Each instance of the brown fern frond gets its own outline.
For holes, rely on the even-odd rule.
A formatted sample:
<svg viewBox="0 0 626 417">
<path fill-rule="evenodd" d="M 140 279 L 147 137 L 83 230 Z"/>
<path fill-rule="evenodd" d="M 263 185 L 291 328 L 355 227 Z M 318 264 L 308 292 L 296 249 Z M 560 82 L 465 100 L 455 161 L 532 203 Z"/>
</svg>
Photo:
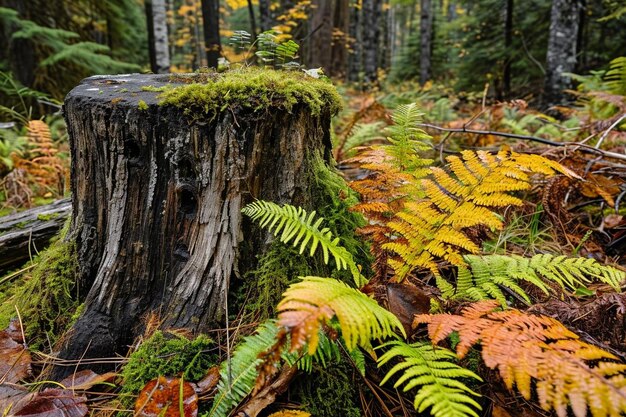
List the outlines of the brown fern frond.
<svg viewBox="0 0 626 417">
<path fill-rule="evenodd" d="M 553 410 L 561 417 L 567 416 L 568 405 L 576 417 L 585 417 L 589 408 L 593 416 L 618 416 L 626 412 L 626 364 L 618 363 L 615 356 L 597 347 L 585 342 L 555 319 L 546 316 L 532 315 L 513 309 L 494 311 L 499 305 L 499 301 L 483 301 L 466 308 L 458 315 L 415 315 L 414 326 L 427 322 L 429 335 L 433 343 L 438 343 L 456 331 L 460 340 L 455 349 L 459 357 L 465 357 L 472 346 L 480 342 L 483 361 L 489 368 L 497 370 L 509 390 L 517 389 L 527 400 L 531 399 L 534 387 L 540 406 L 547 411 Z"/>
<path fill-rule="evenodd" d="M 494 231 L 503 228 L 502 220 L 492 209 L 513 205 L 520 206 L 523 200 L 509 193 L 531 189 L 531 178 L 532 174 L 552 175 L 560 173 L 570 176 L 577 176 L 556 162 L 537 155 L 528 155 L 504 151 L 494 154 L 482 151 L 463 151 L 461 157 L 451 156 L 447 158 L 450 172 L 437 167 L 431 168 L 431 178 L 422 180 L 421 185 L 426 197 L 422 201 L 404 203 L 403 209 L 387 225 L 395 235 L 404 238 L 381 245 L 383 249 L 387 249 L 397 254 L 398 259 L 391 259 L 390 264 L 395 271 L 397 280 L 402 280 L 416 268 L 428 268 L 435 276 L 440 277 L 437 262 L 442 259 L 456 266 L 465 266 L 462 253 L 478 253 L 479 245 L 468 237 L 468 229 L 479 226 L 486 226 Z"/>
</svg>

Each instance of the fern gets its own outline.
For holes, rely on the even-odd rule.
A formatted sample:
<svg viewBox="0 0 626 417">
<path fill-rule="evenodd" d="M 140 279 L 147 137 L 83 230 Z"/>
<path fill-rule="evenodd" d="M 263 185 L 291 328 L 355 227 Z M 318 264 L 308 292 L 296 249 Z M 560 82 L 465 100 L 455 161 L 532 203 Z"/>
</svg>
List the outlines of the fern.
<svg viewBox="0 0 626 417">
<path fill-rule="evenodd" d="M 291 351 L 296 351 L 308 344 L 308 354 L 314 354 L 318 346 L 320 328 L 336 316 L 340 325 L 342 337 L 348 350 L 353 350 L 358 346 L 371 350 L 370 340 L 395 336 L 395 329 L 404 334 L 404 329 L 396 316 L 378 305 L 375 301 L 363 293 L 331 278 L 309 277 L 304 277 L 301 282 L 291 285 L 283 295 L 283 299 L 277 308 L 279 324 L 289 330 L 291 337 Z"/>
<path fill-rule="evenodd" d="M 276 236 L 280 236 L 280 241 L 284 243 L 292 243 L 294 247 L 300 245 L 299 250 L 301 254 L 310 245 L 309 254 L 313 257 L 319 245 L 322 251 L 324 262 L 328 264 L 330 255 L 334 258 L 338 270 L 347 269 L 351 272 L 356 285 L 361 286 L 366 282 L 352 256 L 345 248 L 340 245 L 338 237 L 334 238 L 327 227 L 321 228 L 323 218 L 315 219 L 315 211 L 308 213 L 303 209 L 286 204 L 281 207 L 274 203 L 260 200 L 252 203 L 243 208 L 242 212 L 253 220 L 258 222 L 262 228 L 266 228 Z"/>
<path fill-rule="evenodd" d="M 402 209 L 404 202 L 407 198 L 419 198 L 424 196 L 418 181 L 429 173 L 428 167 L 433 161 L 421 155 L 426 151 L 432 149 L 431 138 L 416 126 L 421 120 L 421 114 L 415 104 L 399 105 L 392 117 L 394 124 L 386 129 L 388 143 L 384 145 L 374 145 L 367 148 L 360 154 L 347 162 L 358 162 L 362 168 L 371 171 L 367 177 L 350 183 L 350 187 L 361 195 L 361 203 L 356 205 L 351 209 L 362 213 L 369 221 L 369 225 L 359 229 L 360 233 L 368 238 L 372 244 L 371 250 L 376 258 L 375 266 L 376 278 L 387 277 L 387 252 L 381 247 L 391 241 L 392 232 L 387 223 L 394 214 Z"/>
<path fill-rule="evenodd" d="M 244 338 L 242 342 L 238 344 L 229 362 L 223 362 L 220 371 L 220 380 L 217 386 L 217 394 L 214 399 L 213 406 L 207 417 L 227 417 L 241 402 L 244 398 L 251 394 L 258 380 L 259 370 L 263 363 L 263 354 L 276 346 L 276 340 L 280 338 L 281 329 L 275 320 L 268 320 L 261 324 L 256 330 L 255 334 Z M 320 331 L 318 347 L 313 355 L 290 352 L 285 351 L 282 345 L 277 346 L 278 350 L 278 356 L 289 366 L 295 366 L 300 370 L 310 373 L 316 363 L 326 368 L 333 362 L 339 362 L 342 358 L 339 344 L 327 337 L 325 333 Z M 356 350 L 349 353 L 354 357 L 358 357 L 360 353 Z"/>
<path fill-rule="evenodd" d="M 568 404 L 576 417 L 586 417 L 588 407 L 593 416 L 619 416 L 626 412 L 626 364 L 617 363 L 615 356 L 583 341 L 559 322 L 549 317 L 526 314 L 518 310 L 493 311 L 498 305 L 498 301 L 482 301 L 464 309 L 460 315 L 439 314 L 435 315 L 417 315 L 414 324 L 427 323 L 429 336 L 434 343 L 438 343 L 454 332 L 458 333 L 459 342 L 456 346 L 456 353 L 461 359 L 467 354 L 472 346 L 480 342 L 482 359 L 487 367 L 497 370 L 509 390 L 516 388 L 528 401 L 533 396 L 533 382 L 540 406 L 547 411 L 554 410 L 559 417 L 567 416 Z"/>
<path fill-rule="evenodd" d="M 362 146 L 367 143 L 377 140 L 385 139 L 381 134 L 384 124 L 383 122 L 373 122 L 371 123 L 360 123 L 355 125 L 350 134 L 342 145 L 337 151 L 339 155 L 347 157 L 353 157 L 356 153 L 356 148 Z"/>
<path fill-rule="evenodd" d="M 422 158 L 419 153 L 425 151 L 432 150 L 431 137 L 416 126 L 421 122 L 422 114 L 415 103 L 405 105 L 400 105 L 392 115 L 393 124 L 387 128 L 388 140 L 391 146 L 386 147 L 385 151 L 394 159 L 394 163 L 401 169 L 410 173 L 415 173 L 420 177 L 423 168 L 432 164 L 432 160 Z"/>
<path fill-rule="evenodd" d="M 573 290 L 597 280 L 613 287 L 616 291 L 620 291 L 620 286 L 626 277 L 626 273 L 618 269 L 603 265 L 593 259 L 583 258 L 570 258 L 546 254 L 540 254 L 529 258 L 513 255 L 490 255 L 484 256 L 464 255 L 464 259 L 470 267 L 471 271 L 463 267 L 459 268 L 456 288 L 449 292 L 449 287 L 442 295 L 447 298 L 460 299 L 468 299 L 477 301 L 489 298 L 496 298 L 505 307 L 506 299 L 499 286 L 503 286 L 509 288 L 530 303 L 529 297 L 519 285 L 520 282 L 525 281 L 537 287 L 548 295 L 549 289 L 544 280 L 558 283 L 563 288 Z"/>
<path fill-rule="evenodd" d="M 470 370 L 463 368 L 452 362 L 457 356 L 447 349 L 420 342 L 409 344 L 399 341 L 392 341 L 382 345 L 380 349 L 391 348 L 378 359 L 379 367 L 398 357 L 403 357 L 403 361 L 395 365 L 386 375 L 382 381 L 381 386 L 395 375 L 401 372 L 401 375 L 395 383 L 394 389 L 404 384 L 405 392 L 417 387 L 418 391 L 415 396 L 414 407 L 420 413 L 431 407 L 431 415 L 437 417 L 462 417 L 469 416 L 478 417 L 476 410 L 481 410 L 480 406 L 470 395 L 478 395 L 459 380 L 466 377 L 481 381 L 480 377 Z"/>
<path fill-rule="evenodd" d="M 208 414 L 209 417 L 227 417 L 234 408 L 238 406 L 242 399 L 251 393 L 257 379 L 257 368 L 262 361 L 258 356 L 272 346 L 279 330 L 274 321 L 267 321 L 258 327 L 254 335 L 246 337 L 237 347 L 229 361 L 223 362 L 220 371 L 220 380 L 217 386 L 217 394 L 214 399 L 212 408 Z"/>
<path fill-rule="evenodd" d="M 405 203 L 403 210 L 397 214 L 397 218 L 386 224 L 402 239 L 387 243 L 382 247 L 396 253 L 400 259 L 390 259 L 389 264 L 395 271 L 397 280 L 402 280 L 416 268 L 428 268 L 442 283 L 436 261 L 442 259 L 456 266 L 465 266 L 461 252 L 478 253 L 480 247 L 465 234 L 466 229 L 481 225 L 494 229 L 501 229 L 503 224 L 500 218 L 492 209 L 512 205 L 521 205 L 523 200 L 510 194 L 510 192 L 530 189 L 530 174 L 552 175 L 556 173 L 575 175 L 558 163 L 536 155 L 529 155 L 502 151 L 495 155 L 482 151 L 464 151 L 461 158 L 453 155 L 447 158 L 453 176 L 441 168 L 431 167 L 432 178 L 420 181 L 427 199 Z"/>
<path fill-rule="evenodd" d="M 610 62 L 610 68 L 605 77 L 605 83 L 611 93 L 618 95 L 626 96 L 626 57 L 618 57 Z"/>
</svg>

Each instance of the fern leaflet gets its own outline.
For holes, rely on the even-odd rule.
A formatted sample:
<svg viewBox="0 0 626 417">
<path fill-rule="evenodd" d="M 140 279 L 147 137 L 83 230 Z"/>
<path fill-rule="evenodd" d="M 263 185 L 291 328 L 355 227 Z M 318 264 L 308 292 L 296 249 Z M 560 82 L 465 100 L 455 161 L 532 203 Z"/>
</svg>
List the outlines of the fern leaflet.
<svg viewBox="0 0 626 417">
<path fill-rule="evenodd" d="M 310 355 L 314 354 L 318 346 L 320 328 L 337 315 L 343 339 L 348 350 L 353 350 L 358 346 L 371 350 L 370 340 L 395 336 L 394 328 L 404 334 L 404 329 L 396 316 L 378 305 L 376 301 L 359 291 L 349 287 L 340 281 L 329 278 L 311 277 L 304 277 L 301 282 L 291 285 L 283 295 L 283 299 L 277 308 L 279 324 L 289 330 L 291 337 L 291 351 L 297 351 L 308 343 L 308 351 Z"/>
<path fill-rule="evenodd" d="M 266 228 L 276 236 L 284 243 L 292 242 L 294 247 L 300 245 L 299 252 L 303 253 L 307 246 L 310 246 L 309 255 L 313 257 L 319 245 L 322 249 L 324 262 L 329 263 L 329 254 L 333 256 L 337 269 L 348 269 L 351 273 L 356 285 L 360 287 L 367 282 L 362 275 L 352 256 L 344 247 L 340 245 L 338 237 L 334 238 L 331 232 L 327 227 L 321 228 L 324 218 L 315 219 L 315 211 L 308 213 L 303 209 L 286 204 L 281 207 L 275 203 L 259 200 L 248 205 L 242 209 L 242 213 L 249 216 L 252 220 L 257 221 L 262 228 Z"/>
<path fill-rule="evenodd" d="M 531 301 L 525 291 L 519 286 L 520 282 L 525 281 L 537 287 L 548 295 L 549 289 L 544 280 L 556 282 L 563 288 L 572 290 L 590 283 L 596 280 L 612 286 L 616 291 L 620 291 L 620 285 L 626 277 L 626 273 L 618 269 L 603 265 L 593 259 L 580 257 L 576 258 L 570 258 L 548 254 L 540 254 L 529 258 L 513 255 L 489 255 L 485 256 L 467 255 L 463 257 L 472 270 L 460 266 L 457 281 L 456 289 L 451 286 L 443 291 L 442 295 L 447 298 L 460 299 L 468 299 L 477 301 L 489 298 L 496 298 L 504 307 L 507 300 L 499 287 L 503 286 L 509 288 L 529 302 Z"/>
<path fill-rule="evenodd" d="M 471 371 L 451 362 L 457 357 L 453 352 L 427 343 L 419 342 L 412 344 L 407 344 L 401 341 L 392 341 L 382 345 L 379 349 L 390 348 L 378 360 L 379 367 L 398 357 L 405 359 L 393 367 L 381 382 L 381 386 L 395 375 L 401 372 L 401 375 L 395 383 L 394 389 L 404 384 L 404 392 L 418 387 L 413 407 L 420 413 L 431 407 L 431 415 L 437 417 L 462 417 L 469 416 L 478 417 L 476 409 L 481 410 L 480 406 L 470 395 L 479 396 L 462 382 L 460 378 L 471 378 L 481 381 L 481 378 Z"/>
<path fill-rule="evenodd" d="M 617 363 L 615 356 L 583 341 L 559 322 L 549 317 L 526 314 L 518 310 L 493 311 L 498 307 L 498 301 L 482 301 L 464 309 L 460 315 L 439 314 L 435 315 L 417 315 L 414 324 L 427 323 L 429 335 L 433 343 L 438 343 L 454 332 L 458 332 L 459 342 L 456 347 L 457 355 L 461 358 L 467 354 L 472 346 L 480 342 L 482 358 L 486 366 L 499 372 L 508 389 L 515 387 L 528 401 L 533 393 L 533 381 L 540 406 L 547 411 L 554 410 L 559 417 L 567 417 L 568 404 L 576 417 L 586 417 L 588 407 L 593 416 L 619 416 L 626 412 L 626 364 Z"/>
</svg>

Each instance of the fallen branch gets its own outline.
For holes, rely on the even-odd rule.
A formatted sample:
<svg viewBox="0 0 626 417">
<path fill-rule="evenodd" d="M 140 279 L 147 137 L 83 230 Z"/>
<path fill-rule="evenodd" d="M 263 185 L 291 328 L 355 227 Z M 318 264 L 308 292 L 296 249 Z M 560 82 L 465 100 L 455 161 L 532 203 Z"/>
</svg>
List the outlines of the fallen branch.
<svg viewBox="0 0 626 417">
<path fill-rule="evenodd" d="M 601 150 L 579 142 L 558 142 L 538 137 L 504 132 L 481 130 L 462 128 L 446 128 L 430 124 L 421 123 L 416 126 L 423 127 L 445 132 L 458 133 L 465 133 L 483 135 L 491 135 L 514 139 L 518 139 L 531 141 L 557 147 L 577 147 L 583 152 L 595 154 L 603 156 L 622 160 L 626 160 L 626 155 L 624 154 Z"/>
</svg>

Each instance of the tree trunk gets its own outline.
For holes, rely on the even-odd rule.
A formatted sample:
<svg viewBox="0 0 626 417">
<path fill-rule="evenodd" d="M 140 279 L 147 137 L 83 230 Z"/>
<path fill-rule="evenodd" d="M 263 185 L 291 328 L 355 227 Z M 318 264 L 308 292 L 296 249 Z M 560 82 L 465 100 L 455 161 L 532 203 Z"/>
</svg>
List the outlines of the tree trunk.
<svg viewBox="0 0 626 417">
<path fill-rule="evenodd" d="M 433 28 L 433 17 L 432 0 L 421 0 L 420 13 L 420 83 L 422 85 L 431 79 L 432 40 Z"/>
<path fill-rule="evenodd" d="M 259 0 L 259 7 L 260 21 L 261 31 L 266 31 L 272 28 L 273 24 L 273 21 L 270 9 L 270 0 Z"/>
<path fill-rule="evenodd" d="M 203 23 L 206 53 L 207 57 L 208 67 L 217 68 L 218 66 L 218 61 L 221 55 L 221 44 L 219 32 L 219 0 L 202 0 L 201 3 L 203 18 Z"/>
<path fill-rule="evenodd" d="M 380 26 L 382 14 L 382 0 L 363 0 L 362 3 L 362 37 L 364 81 L 367 88 L 377 85 L 378 81 L 377 73 L 378 69 L 379 48 Z"/>
<path fill-rule="evenodd" d="M 506 56 L 503 71 L 503 94 L 505 99 L 509 99 L 511 92 L 511 81 L 512 45 L 513 23 L 514 0 L 507 0 L 506 4 L 505 15 L 504 35 Z"/>
<path fill-rule="evenodd" d="M 65 223 L 71 211 L 71 203 L 67 198 L 51 204 L 34 208 L 6 216 L 0 218 L 0 276 L 4 275 L 9 270 L 21 266 L 39 251 L 45 249 L 53 238 L 57 235 Z"/>
<path fill-rule="evenodd" d="M 78 286 L 88 290 L 84 312 L 75 325 L 60 355 L 64 358 L 101 358 L 124 352 L 142 330 L 142 319 L 150 312 L 157 312 L 163 320 L 163 327 L 185 328 L 195 331 L 204 331 L 223 325 L 230 280 L 254 269 L 256 257 L 267 247 L 268 235 L 264 232 L 251 232 L 250 222 L 242 218 L 241 207 L 257 198 L 309 207 L 313 200 L 309 186 L 312 154 L 330 155 L 330 110 L 326 105 L 317 117 L 305 104 L 295 104 L 291 112 L 272 107 L 257 111 L 231 106 L 212 116 L 187 117 L 183 108 L 158 105 L 157 93 L 142 91 L 143 86 L 159 87 L 172 84 L 169 76 L 133 75 L 88 78 L 70 92 L 65 101 L 65 113 L 73 158 L 72 163 L 73 216 L 69 237 L 75 239 L 79 266 Z M 57 377 L 75 370 L 58 368 L 52 373 Z M 132 95 L 119 92 L 122 87 L 136 93 Z"/>
<path fill-rule="evenodd" d="M 361 8 L 356 6 L 359 4 L 355 1 L 350 4 L 350 16 L 349 31 L 351 46 L 351 51 L 348 57 L 348 69 L 347 80 L 351 82 L 358 82 L 362 68 L 362 51 Z"/>
<path fill-rule="evenodd" d="M 313 6 L 311 11 L 312 15 L 310 18 L 310 26 L 311 34 L 309 38 L 309 43 L 307 65 L 309 67 L 316 68 L 320 67 L 324 69 L 325 73 L 330 75 L 332 47 L 331 48 L 333 27 L 332 26 L 332 7 L 330 0 L 314 0 L 312 4 Z"/>
<path fill-rule="evenodd" d="M 152 72 L 157 73 L 164 73 L 169 72 L 170 62 L 167 21 L 166 8 L 165 0 L 147 0 L 145 4 L 146 10 L 146 14 L 148 25 L 148 31 L 150 58 Z"/>
<path fill-rule="evenodd" d="M 330 75 L 337 78 L 344 78 L 346 74 L 347 62 L 347 55 L 349 46 L 348 41 L 350 10 L 349 0 L 336 0 L 333 13 L 333 32 L 331 38 L 331 66 L 329 70 Z"/>
<path fill-rule="evenodd" d="M 250 22 L 250 26 L 252 38 L 252 42 L 253 44 L 256 39 L 257 34 L 256 21 L 254 12 L 254 8 L 252 0 L 248 0 L 247 3 L 248 7 L 248 11 Z"/>
<path fill-rule="evenodd" d="M 562 74 L 574 71 L 576 64 L 576 47 L 580 14 L 580 0 L 552 0 L 550 31 L 546 60 L 546 74 L 543 101 L 546 106 L 551 106 L 559 104 L 564 100 L 563 91 L 571 86 L 571 80 Z"/>
</svg>

